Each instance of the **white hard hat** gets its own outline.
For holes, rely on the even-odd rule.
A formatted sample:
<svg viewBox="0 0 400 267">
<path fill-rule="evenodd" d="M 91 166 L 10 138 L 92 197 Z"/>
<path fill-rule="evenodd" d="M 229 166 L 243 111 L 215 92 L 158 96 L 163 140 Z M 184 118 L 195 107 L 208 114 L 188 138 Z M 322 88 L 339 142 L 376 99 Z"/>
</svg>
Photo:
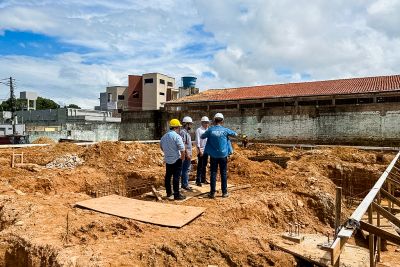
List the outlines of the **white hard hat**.
<svg viewBox="0 0 400 267">
<path fill-rule="evenodd" d="M 182 121 L 184 123 L 193 123 L 193 121 L 191 117 L 187 116 L 185 116 Z"/>
<path fill-rule="evenodd" d="M 207 116 L 203 116 L 201 119 L 201 122 L 210 122 L 209 118 Z"/>
<path fill-rule="evenodd" d="M 224 117 L 222 113 L 216 113 L 214 117 L 215 120 L 217 118 L 224 119 Z"/>
</svg>

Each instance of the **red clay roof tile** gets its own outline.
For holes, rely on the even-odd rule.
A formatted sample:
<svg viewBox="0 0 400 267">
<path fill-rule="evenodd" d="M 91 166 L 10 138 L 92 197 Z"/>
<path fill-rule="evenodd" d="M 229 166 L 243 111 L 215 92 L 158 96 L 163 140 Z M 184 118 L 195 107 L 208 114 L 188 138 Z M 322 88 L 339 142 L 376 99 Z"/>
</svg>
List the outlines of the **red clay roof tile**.
<svg viewBox="0 0 400 267">
<path fill-rule="evenodd" d="M 304 96 L 338 95 L 345 94 L 371 93 L 376 92 L 383 92 L 400 90 L 400 75 L 394 75 L 390 76 L 384 76 L 344 79 L 308 82 L 266 85 L 245 87 L 221 89 L 211 89 L 198 94 L 178 99 L 169 103 L 186 102 L 218 101 L 229 100 L 254 99 L 265 98 L 293 97 Z"/>
</svg>

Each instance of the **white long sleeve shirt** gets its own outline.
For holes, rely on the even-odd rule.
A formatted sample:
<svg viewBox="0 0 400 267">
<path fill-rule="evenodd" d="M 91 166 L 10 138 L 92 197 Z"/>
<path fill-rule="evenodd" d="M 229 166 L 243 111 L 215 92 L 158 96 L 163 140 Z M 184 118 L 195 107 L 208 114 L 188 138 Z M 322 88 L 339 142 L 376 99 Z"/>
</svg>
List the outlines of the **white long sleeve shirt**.
<svg viewBox="0 0 400 267">
<path fill-rule="evenodd" d="M 196 147 L 200 148 L 201 152 L 203 153 L 207 142 L 207 138 L 203 139 L 201 139 L 201 135 L 208 129 L 206 129 L 202 126 L 196 130 L 195 143 L 196 141 Z"/>
</svg>

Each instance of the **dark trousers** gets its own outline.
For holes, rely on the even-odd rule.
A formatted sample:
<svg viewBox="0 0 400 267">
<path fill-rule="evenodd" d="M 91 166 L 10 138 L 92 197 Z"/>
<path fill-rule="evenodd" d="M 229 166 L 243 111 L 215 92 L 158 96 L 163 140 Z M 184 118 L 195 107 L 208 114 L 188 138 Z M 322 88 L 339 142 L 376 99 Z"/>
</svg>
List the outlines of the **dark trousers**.
<svg viewBox="0 0 400 267">
<path fill-rule="evenodd" d="M 206 169 L 208 162 L 208 154 L 203 154 L 203 156 L 200 156 L 200 154 L 198 154 L 197 171 L 196 179 L 196 183 L 205 183 L 206 179 Z"/>
<path fill-rule="evenodd" d="M 216 180 L 218 168 L 219 167 L 221 179 L 221 186 L 222 194 L 228 193 L 227 192 L 227 157 L 223 158 L 216 158 L 210 157 L 210 171 L 211 175 L 210 180 L 210 192 L 211 194 L 215 194 L 216 190 Z"/>
<path fill-rule="evenodd" d="M 173 186 L 174 196 L 179 196 L 179 179 L 181 174 L 182 166 L 182 160 L 178 159 L 175 163 L 171 164 L 166 164 L 165 184 L 166 191 L 167 195 L 171 195 L 172 194 L 171 187 L 171 177 L 173 177 Z"/>
</svg>

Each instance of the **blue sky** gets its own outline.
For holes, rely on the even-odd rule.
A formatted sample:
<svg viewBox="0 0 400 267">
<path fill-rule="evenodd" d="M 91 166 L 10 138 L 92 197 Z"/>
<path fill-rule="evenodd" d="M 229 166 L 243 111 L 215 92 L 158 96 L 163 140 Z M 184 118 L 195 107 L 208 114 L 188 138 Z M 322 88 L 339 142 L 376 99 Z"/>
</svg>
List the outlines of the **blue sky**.
<svg viewBox="0 0 400 267">
<path fill-rule="evenodd" d="M 98 94 L 108 85 L 123 85 L 127 83 L 127 75 L 151 72 L 160 72 L 175 77 L 179 81 L 180 77 L 189 75 L 198 77 L 197 83 L 200 89 L 219 88 L 288 82 L 395 74 L 400 73 L 400 1 L 396 0 L 332 1 L 304 0 L 292 1 L 255 0 L 249 1 L 240 0 L 222 1 L 200 0 L 93 0 L 87 3 L 76 0 L 64 1 L 52 1 L 46 0 L 28 1 L 2 0 L 0 4 L 0 78 L 12 76 L 18 80 L 18 91 L 27 90 L 36 91 L 42 96 L 52 98 L 62 103 L 75 103 L 88 108 L 97 104 Z M 0 86 L 0 99 L 8 97 L 5 88 Z"/>
<path fill-rule="evenodd" d="M 92 50 L 88 47 L 64 43 L 55 37 L 43 34 L 23 31 L 14 31 L 6 30 L 0 37 L 0 55 L 3 56 L 13 55 L 22 56 L 49 58 L 53 57 L 55 55 L 64 53 L 68 52 L 79 53 L 88 53 Z"/>
</svg>

